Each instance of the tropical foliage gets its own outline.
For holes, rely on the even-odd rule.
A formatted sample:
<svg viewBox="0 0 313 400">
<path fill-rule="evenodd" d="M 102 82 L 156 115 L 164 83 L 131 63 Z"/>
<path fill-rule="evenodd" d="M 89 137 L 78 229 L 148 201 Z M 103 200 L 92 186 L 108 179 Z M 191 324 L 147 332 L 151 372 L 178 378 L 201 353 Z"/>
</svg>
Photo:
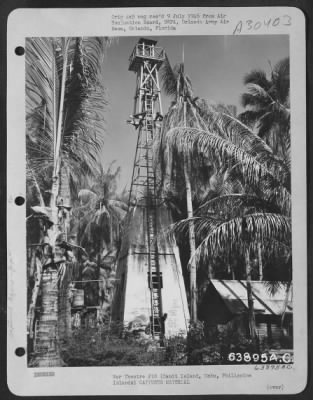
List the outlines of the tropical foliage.
<svg viewBox="0 0 313 400">
<path fill-rule="evenodd" d="M 26 44 L 26 109 L 27 129 L 26 136 L 28 192 L 27 203 L 31 213 L 30 217 L 39 220 L 39 225 L 35 226 L 39 232 L 37 246 L 33 250 L 40 266 L 36 275 L 29 315 L 29 330 L 32 331 L 35 305 L 41 278 L 49 290 L 41 290 L 43 304 L 58 304 L 67 294 L 67 287 L 69 276 L 69 269 L 73 264 L 74 259 L 73 248 L 69 243 L 71 198 L 83 183 L 98 167 L 99 152 L 103 142 L 104 110 L 106 103 L 101 71 L 103 53 L 109 41 L 98 38 L 69 38 L 30 38 Z M 54 364 L 58 365 L 62 364 L 58 348 L 57 335 L 58 324 L 46 326 L 43 318 L 39 317 L 38 343 L 33 364 L 39 366 Z M 54 337 L 53 351 L 43 354 L 43 350 L 47 344 L 47 337 Z M 57 292 L 53 287 L 59 287 L 59 301 Z M 53 279 L 52 286 L 48 282 Z M 50 272 L 56 270 L 57 274 Z"/>
<path fill-rule="evenodd" d="M 40 189 L 42 196 L 49 202 L 51 195 L 47 190 L 51 189 L 54 174 L 64 172 L 62 178 L 68 177 L 66 182 L 61 181 L 60 186 L 69 185 L 65 192 L 75 191 L 85 176 L 92 175 L 94 170 L 98 168 L 98 156 L 104 137 L 103 129 L 106 100 L 101 75 L 101 61 L 107 41 L 99 38 L 65 38 L 61 39 L 41 38 L 34 38 L 26 41 L 26 88 L 27 148 L 29 180 L 27 187 L 31 188 L 37 183 L 36 189 Z"/>
<path fill-rule="evenodd" d="M 187 215 L 189 219 L 188 223 L 190 256 L 192 261 L 195 251 L 196 248 L 195 239 L 194 225 L 192 220 L 193 216 L 193 190 L 191 181 L 199 183 L 200 174 L 191 174 L 195 169 L 190 154 L 181 152 L 179 148 L 175 149 L 171 146 L 174 154 L 170 160 L 175 160 L 175 165 L 171 161 L 169 166 L 166 165 L 166 161 L 163 160 L 163 154 L 172 155 L 169 151 L 164 152 L 163 144 L 166 133 L 177 127 L 182 127 L 184 130 L 187 127 L 202 127 L 202 118 L 198 115 L 194 97 L 190 80 L 184 71 L 184 63 L 178 64 L 172 69 L 168 59 L 166 57 L 161 70 L 161 76 L 164 91 L 173 97 L 173 101 L 165 118 L 161 135 L 159 139 L 156 143 L 158 157 L 157 160 L 161 160 L 161 170 L 163 185 L 164 192 L 164 182 L 169 188 L 174 187 L 174 191 L 180 195 L 182 191 L 186 193 L 186 203 Z M 189 272 L 190 278 L 190 302 L 191 320 L 194 324 L 197 320 L 197 296 L 196 273 L 196 266 L 193 260 L 190 264 Z M 174 183 L 178 182 L 184 182 L 183 187 Z M 165 188 L 165 195 L 168 196 L 167 190 Z M 175 174 L 175 180 L 171 179 Z M 204 183 L 204 179 L 202 179 L 202 186 Z"/>
<path fill-rule="evenodd" d="M 73 220 L 74 224 L 73 228 L 77 233 L 77 239 L 79 244 L 91 253 L 100 253 L 105 249 L 115 247 L 119 247 L 119 242 L 121 234 L 122 224 L 124 218 L 128 207 L 126 203 L 126 192 L 119 194 L 116 193 L 116 181 L 120 171 L 119 166 L 114 170 L 114 161 L 106 170 L 101 166 L 98 174 L 94 176 L 89 188 L 83 188 L 79 191 L 77 203 L 73 212 L 74 216 Z"/>
<path fill-rule="evenodd" d="M 194 216 L 188 215 L 187 219 L 177 222 L 172 229 L 176 234 L 190 234 L 190 226 L 193 227 L 198 248 L 192 254 L 189 262 L 190 268 L 195 261 L 197 266 L 212 265 L 220 258 L 229 263 L 229 256 L 235 253 L 237 258 L 241 256 L 246 264 L 245 279 L 251 281 L 251 255 L 259 255 L 259 263 L 262 258 L 270 259 L 274 257 L 283 258 L 286 265 L 291 256 L 291 234 L 290 167 L 288 139 L 285 143 L 284 158 L 276 146 L 273 150 L 261 137 L 271 128 L 262 126 L 263 135 L 256 135 L 250 127 L 223 110 L 210 107 L 205 101 L 193 97 L 190 80 L 184 77 L 183 66 L 176 67 L 171 71 L 169 65 L 165 63 L 165 71 L 163 76 L 177 79 L 177 88 L 182 94 L 180 98 L 177 94 L 166 117 L 162 136 L 159 142 L 159 154 L 163 155 L 162 162 L 166 177 L 175 181 L 177 177 L 177 164 L 183 166 L 186 160 L 192 160 L 191 168 L 195 187 L 203 177 L 203 169 L 210 173 L 206 183 L 207 192 Z M 272 77 L 273 82 L 283 90 L 284 95 L 278 95 L 286 100 L 290 82 L 281 76 L 286 69 L 286 60 L 277 65 Z M 275 116 L 275 130 L 278 141 L 289 134 L 288 118 L 280 126 Z M 286 273 L 281 279 L 291 280 L 290 274 Z M 251 313 L 251 333 L 253 336 L 253 313 Z M 170 85 L 167 93 L 173 93 L 174 85 Z M 279 107 L 279 112 L 287 112 L 284 107 Z M 254 123 L 261 124 L 255 115 Z M 181 89 L 185 83 L 186 92 Z M 251 112 L 244 115 L 251 117 Z M 269 116 L 264 119 L 269 123 Z"/>
<path fill-rule="evenodd" d="M 286 157 L 289 149 L 290 137 L 290 108 L 289 85 L 290 78 L 289 65 L 289 58 L 285 58 L 277 63 L 271 71 L 270 78 L 267 77 L 265 72 L 261 70 L 254 70 L 247 74 L 244 79 L 244 83 L 248 91 L 241 96 L 242 105 L 246 110 L 238 116 L 243 122 L 255 129 L 255 132 L 268 143 L 276 154 L 282 157 Z"/>
<path fill-rule="evenodd" d="M 155 351 L 153 342 L 140 343 L 132 338 L 122 337 L 123 330 L 115 335 L 110 324 L 88 330 L 93 334 L 87 338 L 87 330 L 78 329 L 71 335 L 71 312 L 68 299 L 71 281 L 81 279 L 82 268 L 93 264 L 101 276 L 106 256 L 118 253 L 124 217 L 127 211 L 126 192 L 118 195 L 116 184 L 120 171 L 113 161 L 105 171 L 100 161 L 105 132 L 105 109 L 107 104 L 103 78 L 103 55 L 110 42 L 107 38 L 31 38 L 26 41 L 26 94 L 27 197 L 29 304 L 28 328 L 33 335 L 36 304 L 40 295 L 43 306 L 38 318 L 37 345 L 32 362 L 33 366 L 63 365 L 62 356 L 69 365 L 99 365 L 200 364 L 217 363 L 217 357 L 227 352 L 220 334 L 218 344 L 207 341 L 197 311 L 201 290 L 214 276 L 246 280 L 250 335 L 254 340 L 255 328 L 251 281 L 256 279 L 272 281 L 268 289 L 273 292 L 280 285 L 286 285 L 288 295 L 292 288 L 290 148 L 289 59 L 284 59 L 275 65 L 269 78 L 263 71 L 252 71 L 243 79 L 248 91 L 242 95 L 242 104 L 245 109 L 237 118 L 229 105 L 209 105 L 206 100 L 196 97 L 183 62 L 172 67 L 167 57 L 160 71 L 164 93 L 172 98 L 162 128 L 154 143 L 155 169 L 160 181 L 159 193 L 173 210 L 176 221 L 167 231 L 175 234 L 182 252 L 188 250 L 185 279 L 189 284 L 189 299 L 191 314 L 191 325 L 187 338 L 171 338 L 164 354 Z M 54 304 L 68 309 L 61 319 L 65 330 L 63 351 L 59 346 L 60 320 Z M 51 311 L 56 323 L 45 325 L 42 315 Z M 82 343 L 89 348 L 87 364 L 82 353 Z M 49 337 L 55 338 L 53 346 L 47 345 Z M 148 353 L 141 357 L 137 351 Z M 234 338 L 229 338 L 229 349 Z"/>
</svg>

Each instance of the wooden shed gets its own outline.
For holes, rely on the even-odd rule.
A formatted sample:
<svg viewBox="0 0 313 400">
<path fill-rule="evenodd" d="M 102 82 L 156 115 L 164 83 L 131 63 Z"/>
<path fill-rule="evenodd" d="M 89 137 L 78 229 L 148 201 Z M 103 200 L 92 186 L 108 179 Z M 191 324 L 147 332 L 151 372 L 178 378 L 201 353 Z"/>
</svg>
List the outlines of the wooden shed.
<svg viewBox="0 0 313 400">
<path fill-rule="evenodd" d="M 247 288 L 246 281 L 238 280 L 220 280 L 212 279 L 209 284 L 202 298 L 199 308 L 199 318 L 204 321 L 208 327 L 216 327 L 220 330 L 230 328 L 239 331 L 245 335 L 248 333 L 248 321 L 247 317 L 248 309 Z M 286 286 L 281 284 L 277 288 L 273 293 L 269 289 L 269 282 L 261 281 L 252 281 L 252 293 L 257 332 L 260 339 L 266 338 L 269 342 L 279 342 L 282 337 L 292 338 L 292 298 L 291 291 L 287 292 Z M 281 324 L 283 312 L 285 314 L 283 325 Z"/>
</svg>

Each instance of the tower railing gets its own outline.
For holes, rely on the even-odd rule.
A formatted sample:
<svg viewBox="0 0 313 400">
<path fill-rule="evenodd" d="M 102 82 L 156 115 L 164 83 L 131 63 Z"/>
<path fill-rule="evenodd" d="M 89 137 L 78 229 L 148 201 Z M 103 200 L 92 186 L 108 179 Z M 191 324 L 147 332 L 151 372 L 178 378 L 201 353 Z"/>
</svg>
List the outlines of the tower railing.
<svg viewBox="0 0 313 400">
<path fill-rule="evenodd" d="M 129 69 L 131 70 L 135 70 L 140 60 L 145 59 L 153 60 L 159 63 L 162 63 L 165 59 L 165 53 L 163 48 L 159 47 L 149 44 L 141 43 L 137 43 L 130 57 L 129 58 Z"/>
<path fill-rule="evenodd" d="M 164 60 L 165 58 L 165 53 L 163 48 L 154 46 L 155 45 L 149 45 L 142 43 L 136 45 L 129 59 L 130 63 L 131 63 L 135 56 L 144 57 L 146 57 L 159 60 Z"/>
</svg>

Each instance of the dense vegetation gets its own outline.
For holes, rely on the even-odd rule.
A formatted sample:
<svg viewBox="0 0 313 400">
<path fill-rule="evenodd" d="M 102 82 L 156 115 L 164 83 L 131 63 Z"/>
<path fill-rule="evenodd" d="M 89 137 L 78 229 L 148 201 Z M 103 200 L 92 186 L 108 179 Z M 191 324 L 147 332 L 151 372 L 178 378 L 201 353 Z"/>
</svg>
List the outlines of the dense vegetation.
<svg viewBox="0 0 313 400">
<path fill-rule="evenodd" d="M 34 321 L 38 318 L 37 341 L 44 346 L 47 329 L 55 339 L 54 350 L 48 355 L 36 350 L 32 362 L 34 366 L 62 365 L 61 357 L 69 365 L 100 365 L 207 364 L 220 362 L 231 347 L 256 345 L 255 323 L 251 293 L 251 280 L 270 280 L 269 291 L 285 284 L 288 294 L 291 289 L 291 217 L 290 162 L 289 59 L 284 59 L 275 66 L 269 78 L 264 71 L 252 71 L 243 78 L 247 91 L 241 97 L 244 110 L 238 117 L 231 112 L 232 107 L 209 104 L 195 95 L 183 64 L 172 67 L 167 58 L 161 70 L 164 93 L 172 98 L 172 102 L 164 118 L 162 130 L 155 140 L 155 165 L 162 184 L 159 189 L 171 208 L 176 222 L 167 231 L 175 234 L 180 247 L 191 314 L 191 328 L 187 338 L 177 337 L 169 340 L 164 349 L 156 351 L 154 342 L 127 336 L 123 329 L 115 330 L 110 322 L 110 292 L 114 279 L 114 267 L 120 244 L 124 217 L 127 211 L 126 193 L 117 194 L 116 183 L 120 170 L 112 163 L 105 171 L 99 156 L 105 140 L 105 109 L 107 104 L 102 75 L 103 55 L 110 41 L 102 38 L 77 38 L 45 39 L 33 38 L 26 41 L 27 174 L 28 328 L 31 339 L 34 335 Z M 210 279 L 215 277 L 246 280 L 249 309 L 249 338 L 234 338 L 230 333 L 218 333 L 213 341 L 198 320 L 197 311 L 201 295 Z M 56 317 L 55 326 L 44 324 L 43 313 L 36 317 L 36 303 L 63 303 L 72 281 L 81 280 L 83 268 L 94 268 L 96 278 L 104 280 L 103 299 L 108 304 L 99 327 L 71 329 L 70 315 Z M 46 279 L 55 269 L 54 281 L 49 287 Z M 53 333 L 57 328 L 62 341 Z M 108 272 L 100 274 L 106 264 Z"/>
</svg>

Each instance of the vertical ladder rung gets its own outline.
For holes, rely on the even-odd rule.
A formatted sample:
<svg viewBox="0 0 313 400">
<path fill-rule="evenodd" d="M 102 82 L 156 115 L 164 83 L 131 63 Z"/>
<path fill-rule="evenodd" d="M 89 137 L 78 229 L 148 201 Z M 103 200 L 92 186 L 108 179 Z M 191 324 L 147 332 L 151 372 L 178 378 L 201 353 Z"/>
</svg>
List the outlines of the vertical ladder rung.
<svg viewBox="0 0 313 400">
<path fill-rule="evenodd" d="M 149 270 L 148 277 L 151 299 L 151 332 L 154 337 L 159 338 L 162 334 L 162 324 L 161 320 L 162 314 L 162 301 L 161 290 L 163 286 L 162 278 L 162 274 L 159 270 L 159 264 L 157 250 L 157 226 L 156 203 L 155 194 L 156 196 L 156 179 L 153 167 L 153 151 L 152 147 L 154 138 L 154 123 L 153 115 L 155 102 L 159 98 L 153 95 L 149 86 L 149 82 L 153 88 L 154 83 L 149 81 L 150 77 L 146 82 L 143 98 L 143 116 L 142 125 L 139 129 L 139 134 L 137 150 L 139 156 L 135 161 L 141 169 L 138 168 L 138 181 L 145 188 L 147 220 L 146 219 L 147 239 L 147 244 L 149 256 Z M 132 185 L 134 184 L 134 179 Z"/>
</svg>

